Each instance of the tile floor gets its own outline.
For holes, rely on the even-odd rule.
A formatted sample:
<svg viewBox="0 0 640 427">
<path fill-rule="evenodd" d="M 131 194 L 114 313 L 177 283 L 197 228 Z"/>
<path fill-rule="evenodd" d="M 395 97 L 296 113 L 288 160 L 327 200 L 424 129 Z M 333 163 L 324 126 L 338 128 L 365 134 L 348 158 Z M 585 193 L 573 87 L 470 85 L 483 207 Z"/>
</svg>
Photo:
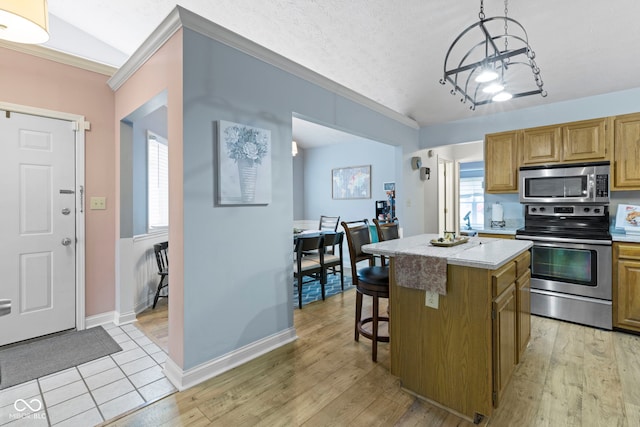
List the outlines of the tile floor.
<svg viewBox="0 0 640 427">
<path fill-rule="evenodd" d="M 78 366 L 0 391 L 0 426 L 12 427 L 27 426 L 92 426 L 113 418 L 145 403 L 153 401 L 177 391 L 162 372 L 167 355 L 163 350 L 154 343 L 132 324 L 120 326 L 111 325 L 102 325 L 121 347 L 122 351 Z"/>
</svg>

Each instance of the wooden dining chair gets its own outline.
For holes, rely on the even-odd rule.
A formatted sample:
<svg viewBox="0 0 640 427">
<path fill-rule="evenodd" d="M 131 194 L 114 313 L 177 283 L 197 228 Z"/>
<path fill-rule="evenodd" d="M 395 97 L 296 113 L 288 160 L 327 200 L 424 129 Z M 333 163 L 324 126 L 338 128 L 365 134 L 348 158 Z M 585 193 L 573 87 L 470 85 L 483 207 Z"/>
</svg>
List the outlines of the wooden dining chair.
<svg viewBox="0 0 640 427">
<path fill-rule="evenodd" d="M 303 279 L 306 276 L 313 277 L 314 281 L 320 279 L 322 299 L 325 300 L 325 281 L 323 278 L 324 251 L 320 249 L 323 248 L 324 240 L 323 234 L 319 234 L 315 235 L 300 235 L 296 237 L 294 255 L 294 276 L 297 280 L 298 300 L 298 305 L 301 310 L 302 306 L 302 300 L 303 284 L 311 281 L 304 282 Z M 305 251 L 316 251 L 318 258 L 316 259 L 312 256 L 304 256 Z"/>
<path fill-rule="evenodd" d="M 320 215 L 319 230 L 322 231 L 331 231 L 336 232 L 340 220 L 340 216 L 330 216 Z"/>
<path fill-rule="evenodd" d="M 160 297 L 168 298 L 168 293 L 164 295 L 161 295 L 161 290 L 166 287 L 168 287 L 169 281 L 168 282 L 169 271 L 168 248 L 168 242 L 162 242 L 154 245 L 154 251 L 158 269 L 158 274 L 160 278 L 157 288 L 152 307 L 154 310 Z"/>
<path fill-rule="evenodd" d="M 398 219 L 394 218 L 390 220 L 379 220 L 374 217 L 373 222 L 375 225 L 378 238 L 379 242 L 397 239 L 399 238 L 399 226 Z M 386 256 L 380 256 L 382 266 L 386 265 Z"/>
<path fill-rule="evenodd" d="M 374 256 L 363 252 L 361 246 L 371 243 L 371 238 L 368 220 L 364 219 L 359 221 L 341 222 L 346 236 L 349 249 L 352 277 L 352 281 L 356 289 L 355 337 L 355 341 L 359 341 L 360 334 L 372 340 L 372 360 L 377 362 L 377 342 L 389 342 L 389 336 L 379 336 L 379 322 L 389 322 L 389 316 L 379 316 L 379 298 L 389 298 L 389 266 L 376 266 Z M 363 295 L 371 296 L 373 300 L 373 312 L 371 317 L 362 318 Z M 358 269 L 357 264 L 363 261 L 367 261 L 368 266 Z M 363 326 L 370 323 L 372 332 L 367 331 Z"/>
<path fill-rule="evenodd" d="M 323 242 L 323 248 L 318 252 L 323 252 L 323 259 L 320 258 L 319 254 L 310 255 L 308 258 L 321 264 L 322 268 L 322 277 L 326 285 L 327 279 L 327 273 L 330 268 L 335 276 L 339 271 L 340 276 L 341 288 L 344 292 L 343 256 L 343 248 L 344 232 L 323 232 L 324 241 Z M 330 252 L 331 248 L 337 248 L 337 251 L 333 249 L 333 253 Z"/>
<path fill-rule="evenodd" d="M 339 222 L 340 216 L 335 217 L 322 215 L 321 214 L 318 229 L 321 232 L 336 232 Z M 305 251 L 303 255 L 317 255 L 317 251 Z M 332 245 L 327 252 L 331 253 L 331 254 L 335 253 L 335 249 Z"/>
</svg>

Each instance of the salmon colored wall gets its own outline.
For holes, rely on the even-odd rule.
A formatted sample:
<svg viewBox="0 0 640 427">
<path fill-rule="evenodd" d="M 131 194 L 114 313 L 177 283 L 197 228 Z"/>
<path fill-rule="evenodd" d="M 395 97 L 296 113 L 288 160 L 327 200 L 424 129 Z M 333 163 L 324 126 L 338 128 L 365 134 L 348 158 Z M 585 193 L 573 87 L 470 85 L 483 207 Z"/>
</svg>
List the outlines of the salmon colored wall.
<svg viewBox="0 0 640 427">
<path fill-rule="evenodd" d="M 85 120 L 91 122 L 91 130 L 85 133 L 85 172 L 86 200 L 93 196 L 106 196 L 108 209 L 101 211 L 86 210 L 85 222 L 86 244 L 86 316 L 112 311 L 115 306 L 115 215 L 115 153 L 113 124 L 114 118 L 114 94 L 107 84 L 108 76 L 7 49 L 0 48 L 0 101 L 85 116 Z"/>
<path fill-rule="evenodd" d="M 182 209 L 183 191 L 183 171 L 182 148 L 183 140 L 182 49 L 183 43 L 182 30 L 179 30 L 115 92 L 115 117 L 114 126 L 116 141 L 116 159 L 120 158 L 120 121 L 126 117 L 162 91 L 167 90 L 169 158 L 169 190 L 170 196 L 169 219 L 169 257 L 171 261 L 171 298 L 169 304 L 169 355 L 176 364 L 183 367 L 183 338 L 184 322 L 183 289 L 183 213 Z M 116 167 L 116 211 L 119 211 L 120 168 L 118 163 Z M 119 231 L 119 218 L 116 218 L 116 231 Z M 115 238 L 119 239 L 119 232 L 115 232 Z"/>
</svg>

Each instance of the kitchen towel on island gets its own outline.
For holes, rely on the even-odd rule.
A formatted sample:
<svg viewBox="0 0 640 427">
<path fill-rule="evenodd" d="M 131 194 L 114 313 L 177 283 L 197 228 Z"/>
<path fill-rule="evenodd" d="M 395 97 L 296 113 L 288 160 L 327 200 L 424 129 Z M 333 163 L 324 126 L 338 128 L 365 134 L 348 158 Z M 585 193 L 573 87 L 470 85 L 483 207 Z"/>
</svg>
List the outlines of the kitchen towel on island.
<svg viewBox="0 0 640 427">
<path fill-rule="evenodd" d="M 395 276 L 397 285 L 404 287 L 435 292 L 441 295 L 446 295 L 447 275 L 447 259 L 443 257 L 434 257 L 422 255 L 400 254 L 395 258 Z"/>
</svg>

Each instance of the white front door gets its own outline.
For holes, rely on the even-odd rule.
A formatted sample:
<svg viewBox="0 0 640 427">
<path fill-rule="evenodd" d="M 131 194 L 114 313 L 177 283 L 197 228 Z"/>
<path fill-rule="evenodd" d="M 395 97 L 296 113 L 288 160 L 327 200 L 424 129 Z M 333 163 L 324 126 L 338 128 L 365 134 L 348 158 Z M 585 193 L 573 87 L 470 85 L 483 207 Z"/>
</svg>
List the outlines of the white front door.
<svg viewBox="0 0 640 427">
<path fill-rule="evenodd" d="M 76 259 L 75 180 L 75 132 L 71 121 L 0 111 L 0 181 L 2 188 L 0 199 L 0 266 L 0 299 L 11 299 L 11 313 L 0 317 L 0 346 L 76 327 L 75 266 Z"/>
</svg>

